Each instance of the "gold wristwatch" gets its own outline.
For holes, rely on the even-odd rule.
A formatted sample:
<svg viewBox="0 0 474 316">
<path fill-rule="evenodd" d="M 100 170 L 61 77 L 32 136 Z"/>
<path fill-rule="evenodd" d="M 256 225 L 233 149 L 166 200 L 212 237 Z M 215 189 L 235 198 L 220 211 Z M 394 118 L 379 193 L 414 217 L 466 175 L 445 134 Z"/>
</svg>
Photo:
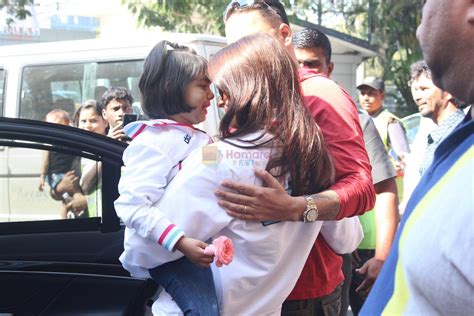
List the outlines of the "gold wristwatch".
<svg viewBox="0 0 474 316">
<path fill-rule="evenodd" d="M 305 196 L 305 197 L 307 204 L 306 209 L 303 214 L 303 222 L 313 222 L 317 220 L 319 213 L 318 209 L 314 200 L 311 196 Z"/>
</svg>

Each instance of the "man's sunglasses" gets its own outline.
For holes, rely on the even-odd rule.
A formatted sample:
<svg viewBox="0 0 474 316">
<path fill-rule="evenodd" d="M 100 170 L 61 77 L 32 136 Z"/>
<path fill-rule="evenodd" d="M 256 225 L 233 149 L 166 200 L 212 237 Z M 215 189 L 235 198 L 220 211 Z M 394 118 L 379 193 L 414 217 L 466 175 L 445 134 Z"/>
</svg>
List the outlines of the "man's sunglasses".
<svg viewBox="0 0 474 316">
<path fill-rule="evenodd" d="M 234 9 L 250 7 L 256 4 L 262 4 L 267 7 L 271 7 L 264 1 L 252 0 L 232 0 L 227 6 L 224 12 L 224 21 L 228 21 L 227 20 L 230 14 Z"/>
</svg>

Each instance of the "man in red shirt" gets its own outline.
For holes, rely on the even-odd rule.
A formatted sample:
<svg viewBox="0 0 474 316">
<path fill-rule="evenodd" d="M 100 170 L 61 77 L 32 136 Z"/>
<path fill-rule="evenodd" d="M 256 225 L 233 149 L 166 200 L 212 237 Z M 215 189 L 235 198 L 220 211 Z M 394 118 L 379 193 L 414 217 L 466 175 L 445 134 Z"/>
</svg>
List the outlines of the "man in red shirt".
<svg viewBox="0 0 474 316">
<path fill-rule="evenodd" d="M 327 190 L 308 196 L 293 197 L 288 195 L 280 184 L 266 171 L 255 171 L 266 183 L 266 188 L 244 185 L 227 181 L 223 183 L 224 187 L 234 190 L 234 193 L 217 190 L 216 195 L 222 200 L 218 203 L 225 208 L 229 215 L 242 219 L 260 221 L 265 220 L 296 221 L 333 220 L 362 214 L 374 206 L 375 194 L 372 183 L 370 162 L 365 149 L 362 130 L 359 121 L 356 107 L 349 96 L 339 88 L 336 83 L 310 69 L 300 69 L 300 81 L 305 104 L 320 127 L 335 164 L 336 172 L 336 183 Z M 296 285 L 283 307 L 283 314 L 295 312 L 308 312 L 312 315 L 324 315 L 339 313 L 340 299 L 340 285 L 344 279 L 341 269 L 342 261 L 327 244 L 323 237 L 319 235 Z M 247 35 L 259 32 L 264 32 L 272 35 L 282 43 L 296 62 L 292 41 L 292 34 L 284 8 L 278 0 L 257 0 L 255 1 L 232 1 L 226 10 L 224 17 L 226 24 L 226 36 L 229 42 L 233 42 Z"/>
</svg>

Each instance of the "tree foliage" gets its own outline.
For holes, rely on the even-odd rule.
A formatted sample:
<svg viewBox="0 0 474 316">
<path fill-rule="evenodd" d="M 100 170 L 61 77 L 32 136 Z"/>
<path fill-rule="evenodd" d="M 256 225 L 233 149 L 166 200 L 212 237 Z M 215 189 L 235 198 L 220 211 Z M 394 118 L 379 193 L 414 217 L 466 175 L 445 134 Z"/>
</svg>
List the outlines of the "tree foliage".
<svg viewBox="0 0 474 316">
<path fill-rule="evenodd" d="M 416 36 L 416 30 L 421 21 L 421 9 L 418 1 L 414 0 L 400 0 L 396 1 L 372 0 L 362 0 L 352 6 L 343 13 L 346 18 L 346 24 L 348 31 L 357 34 L 367 34 L 372 44 L 377 45 L 378 51 L 377 56 L 368 61 L 373 69 L 379 69 L 378 74 L 395 85 L 400 93 L 392 95 L 397 99 L 403 110 L 409 113 L 417 111 L 417 108 L 413 100 L 408 82 L 410 77 L 410 65 L 416 61 L 422 59 L 422 54 Z M 363 21 L 359 26 L 359 30 L 357 30 L 356 23 L 359 19 Z"/>
<path fill-rule="evenodd" d="M 15 19 L 22 20 L 26 19 L 27 17 L 31 15 L 30 11 L 24 7 L 34 4 L 34 0 L 17 0 L 13 1 L 5 0 L 0 0 L 0 10 L 5 8 L 8 15 L 13 17 L 7 17 L 6 22 L 7 25 L 11 25 Z"/>
<path fill-rule="evenodd" d="M 358 37 L 366 38 L 379 49 L 377 56 L 366 61 L 369 71 L 394 84 L 399 92 L 392 94 L 402 111 L 411 112 L 416 111 L 416 106 L 413 102 L 408 84 L 409 76 L 409 67 L 413 62 L 422 58 L 421 52 L 415 35 L 417 26 L 421 19 L 421 12 L 418 0 L 400 0 L 396 1 L 384 0 L 283 0 L 289 15 L 294 15 L 316 24 L 326 18 L 343 17 L 345 21 L 344 31 Z M 142 0 L 122 0 L 133 13 L 137 14 L 141 25 L 148 26 L 158 25 L 167 31 L 224 34 L 223 13 L 228 2 L 227 0 L 151 0 L 147 2 Z"/>
<path fill-rule="evenodd" d="M 138 15 L 138 21 L 143 26 L 159 26 L 164 30 L 178 32 L 188 32 L 212 34 L 224 34 L 223 13 L 227 4 L 226 1 L 218 0 L 157 0 L 153 1 L 133 0 L 122 0 L 122 3 L 126 5 L 131 12 Z"/>
</svg>

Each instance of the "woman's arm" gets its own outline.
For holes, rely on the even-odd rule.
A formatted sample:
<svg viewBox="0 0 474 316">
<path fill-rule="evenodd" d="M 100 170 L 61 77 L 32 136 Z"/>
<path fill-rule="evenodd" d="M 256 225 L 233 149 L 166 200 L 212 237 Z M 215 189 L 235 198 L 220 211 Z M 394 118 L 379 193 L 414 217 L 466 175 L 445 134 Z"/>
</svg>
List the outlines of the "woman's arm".
<svg viewBox="0 0 474 316">
<path fill-rule="evenodd" d="M 98 178 L 101 174 L 102 170 L 102 164 L 101 162 L 97 162 L 97 167 L 95 168 L 91 168 L 87 173 L 82 176 L 81 182 L 81 186 L 82 190 L 86 195 L 91 193 L 93 190 L 96 184 L 97 184 Z"/>
</svg>

